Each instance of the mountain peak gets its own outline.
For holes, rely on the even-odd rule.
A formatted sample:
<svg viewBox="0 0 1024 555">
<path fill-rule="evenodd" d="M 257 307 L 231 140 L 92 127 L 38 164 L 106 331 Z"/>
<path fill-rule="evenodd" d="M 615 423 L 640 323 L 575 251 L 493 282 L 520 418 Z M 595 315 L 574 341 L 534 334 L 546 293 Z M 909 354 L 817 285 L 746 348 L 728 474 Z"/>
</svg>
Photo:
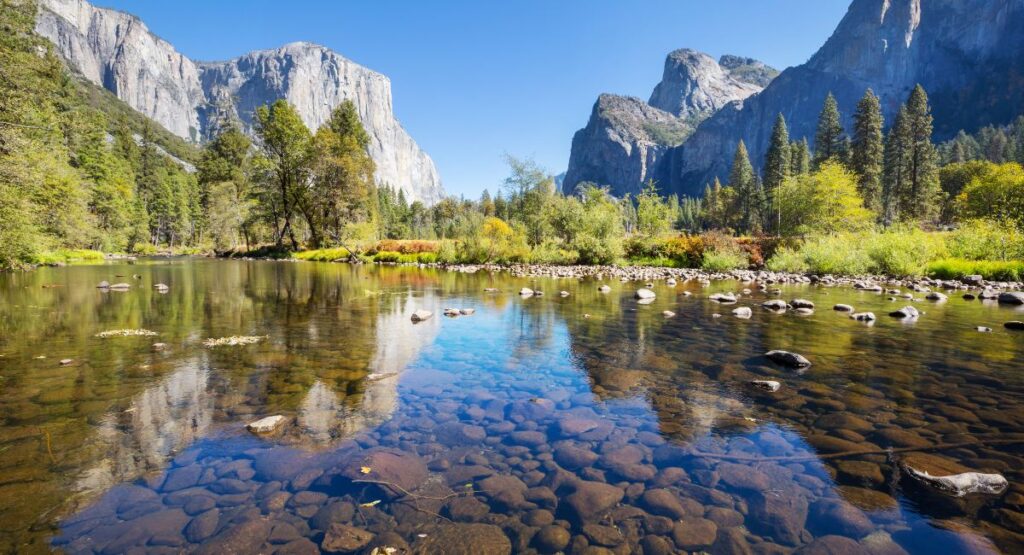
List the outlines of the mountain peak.
<svg viewBox="0 0 1024 555">
<path fill-rule="evenodd" d="M 655 87 L 649 101 L 650 105 L 680 117 L 701 119 L 715 112 L 730 102 L 743 99 L 760 90 L 762 86 L 736 78 L 729 69 L 724 67 L 707 54 L 693 49 L 684 48 L 671 51 L 665 59 L 662 81 Z"/>
</svg>

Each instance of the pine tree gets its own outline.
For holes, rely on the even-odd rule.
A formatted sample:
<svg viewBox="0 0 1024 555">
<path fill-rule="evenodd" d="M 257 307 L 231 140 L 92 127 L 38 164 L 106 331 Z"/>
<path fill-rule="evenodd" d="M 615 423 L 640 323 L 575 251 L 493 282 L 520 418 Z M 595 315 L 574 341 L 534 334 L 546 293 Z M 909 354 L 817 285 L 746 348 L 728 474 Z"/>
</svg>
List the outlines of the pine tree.
<svg viewBox="0 0 1024 555">
<path fill-rule="evenodd" d="M 905 106 L 901 106 L 897 114 L 893 125 L 886 138 L 884 154 L 884 165 L 881 220 L 884 225 L 890 225 L 901 217 L 901 200 L 905 195 L 907 187 L 907 162 L 910 148 L 911 134 L 908 114 Z"/>
<path fill-rule="evenodd" d="M 858 176 L 858 191 L 864 200 L 865 207 L 878 211 L 881 207 L 880 196 L 885 149 L 883 135 L 883 118 L 879 98 L 868 88 L 863 97 L 858 103 L 854 117 L 854 125 L 850 156 L 850 167 Z"/>
<path fill-rule="evenodd" d="M 790 171 L 791 175 L 802 175 L 810 172 L 810 150 L 806 137 L 799 141 L 795 141 L 790 144 L 790 152 L 791 156 L 790 167 Z"/>
<path fill-rule="evenodd" d="M 824 162 L 832 158 L 841 156 L 843 136 L 840 112 L 835 98 L 830 91 L 826 98 L 818 122 L 815 136 L 814 167 L 819 167 Z"/>
<path fill-rule="evenodd" d="M 785 120 L 780 112 L 775 122 L 766 156 L 765 164 L 764 191 L 767 200 L 766 213 L 775 215 L 779 214 L 777 203 L 777 193 L 783 182 L 790 175 L 791 153 L 788 132 Z M 771 229 L 777 228 L 777 224 L 766 221 L 766 228 Z M 766 218 L 767 221 L 773 218 Z"/>
<path fill-rule="evenodd" d="M 927 95 L 922 86 L 916 85 L 907 102 L 907 109 L 910 142 L 908 175 L 909 189 L 906 201 L 908 216 L 917 219 L 929 218 L 935 214 L 937 207 L 936 199 L 939 189 L 937 155 L 934 145 L 931 140 L 933 128 L 933 120 L 928 103 Z"/>
<path fill-rule="evenodd" d="M 751 231 L 758 215 L 755 178 L 753 170 L 745 144 L 741 139 L 736 149 L 729 179 L 729 186 L 733 188 L 737 195 L 738 211 L 740 218 L 740 225 L 743 231 Z"/>
</svg>

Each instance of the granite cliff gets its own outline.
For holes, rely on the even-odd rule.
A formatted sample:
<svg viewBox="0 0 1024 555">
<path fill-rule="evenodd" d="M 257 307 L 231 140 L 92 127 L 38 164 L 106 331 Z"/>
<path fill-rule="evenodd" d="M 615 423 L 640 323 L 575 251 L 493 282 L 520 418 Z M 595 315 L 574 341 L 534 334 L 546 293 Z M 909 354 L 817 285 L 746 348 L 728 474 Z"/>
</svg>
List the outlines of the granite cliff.
<svg viewBox="0 0 1024 555">
<path fill-rule="evenodd" d="M 236 122 L 251 133 L 254 108 L 283 97 L 295 106 L 306 124 L 313 130 L 325 122 L 334 106 L 349 98 L 356 104 L 362 121 L 371 138 L 369 152 L 377 166 L 376 180 L 404 190 L 407 198 L 433 204 L 445 195 L 434 163 L 403 128 L 393 113 L 390 81 L 386 76 L 365 68 L 324 47 L 306 42 L 291 43 L 276 49 L 253 52 L 224 62 L 196 62 L 178 52 L 171 44 L 152 33 L 140 19 L 120 11 L 95 7 L 84 0 L 42 0 L 35 30 L 54 43 L 71 68 L 96 85 L 103 86 L 131 106 L 177 135 L 197 143 L 209 139 L 226 121 Z"/>
</svg>

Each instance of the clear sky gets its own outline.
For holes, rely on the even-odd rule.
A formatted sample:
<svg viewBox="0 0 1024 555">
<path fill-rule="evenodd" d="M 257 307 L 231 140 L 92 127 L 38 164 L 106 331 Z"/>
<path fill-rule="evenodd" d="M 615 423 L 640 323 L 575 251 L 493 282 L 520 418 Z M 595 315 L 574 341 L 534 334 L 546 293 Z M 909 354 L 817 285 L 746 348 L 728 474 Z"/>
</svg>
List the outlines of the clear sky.
<svg viewBox="0 0 1024 555">
<path fill-rule="evenodd" d="M 298 40 L 318 43 L 391 78 L 395 113 L 417 142 L 433 157 L 448 193 L 476 198 L 484 188 L 497 191 L 506 173 L 503 154 L 531 157 L 555 175 L 566 169 L 573 132 L 584 126 L 598 93 L 609 92 L 647 98 L 660 77 L 665 54 L 676 48 L 689 47 L 717 56 L 728 53 L 758 58 L 780 69 L 804 62 L 828 38 L 848 6 L 850 0 L 450 0 L 333 0 L 250 0 L 231 2 L 220 0 L 93 0 L 96 5 L 124 10 L 141 17 L 151 29 L 194 60 L 220 60 Z"/>
</svg>

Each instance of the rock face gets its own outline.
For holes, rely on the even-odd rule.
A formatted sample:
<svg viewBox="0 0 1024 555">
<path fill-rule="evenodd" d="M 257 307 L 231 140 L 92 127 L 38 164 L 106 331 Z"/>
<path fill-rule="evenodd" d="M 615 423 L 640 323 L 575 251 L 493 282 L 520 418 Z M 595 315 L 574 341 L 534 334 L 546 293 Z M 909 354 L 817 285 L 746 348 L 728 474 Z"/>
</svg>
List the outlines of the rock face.
<svg viewBox="0 0 1024 555">
<path fill-rule="evenodd" d="M 638 192 L 649 178 L 661 182 L 671 173 L 664 161 L 664 155 L 691 134 L 698 123 L 731 102 L 743 99 L 761 90 L 776 72 L 771 68 L 755 60 L 733 56 L 723 56 L 721 63 L 703 53 L 687 49 L 672 51 L 666 58 L 662 80 L 655 88 L 648 102 L 632 97 L 602 94 L 595 103 L 587 126 L 574 135 L 569 165 L 562 182 L 562 190 L 571 194 L 580 183 L 587 182 L 609 186 L 613 195 L 634 194 Z"/>
<path fill-rule="evenodd" d="M 389 78 L 359 65 L 322 46 L 303 42 L 291 43 L 276 49 L 253 52 L 225 62 L 196 62 L 177 52 L 173 46 L 150 32 L 141 20 L 123 12 L 95 7 L 83 0 L 42 0 L 35 31 L 52 41 L 69 66 L 93 83 L 105 87 L 129 105 L 181 137 L 197 142 L 211 138 L 224 123 L 236 122 L 251 135 L 255 107 L 283 98 L 295 106 L 307 126 L 314 130 L 327 120 L 332 109 L 344 100 L 353 100 L 370 138 L 369 153 L 377 165 L 377 181 L 403 190 L 408 199 L 432 204 L 441 199 L 444 193 L 434 163 L 397 121 L 393 112 Z"/>
<path fill-rule="evenodd" d="M 654 89 L 648 103 L 652 106 L 684 118 L 704 119 L 734 100 L 741 100 L 761 90 L 764 86 L 734 78 L 729 70 L 704 53 L 688 49 L 681 49 L 671 52 L 666 58 L 662 80 Z M 740 59 L 730 56 L 729 61 Z"/>
<path fill-rule="evenodd" d="M 740 103 L 730 104 L 705 121 L 682 146 L 664 156 L 673 170 L 664 183 L 671 192 L 694 195 L 716 176 L 724 179 L 738 141 L 743 138 L 755 166 L 764 158 L 776 114 L 783 113 L 789 126 L 791 139 L 812 138 L 824 98 L 830 91 L 835 95 L 848 130 L 856 103 L 869 86 L 880 98 L 887 125 L 917 82 L 929 93 L 935 121 L 935 140 L 947 139 L 961 129 L 971 131 L 988 124 L 1003 124 L 1017 116 L 1024 99 L 1024 85 L 1012 77 L 1024 71 L 1024 36 L 1018 30 L 1024 26 L 1024 0 L 854 0 L 832 36 L 807 63 L 785 70 L 759 93 Z"/>
</svg>

